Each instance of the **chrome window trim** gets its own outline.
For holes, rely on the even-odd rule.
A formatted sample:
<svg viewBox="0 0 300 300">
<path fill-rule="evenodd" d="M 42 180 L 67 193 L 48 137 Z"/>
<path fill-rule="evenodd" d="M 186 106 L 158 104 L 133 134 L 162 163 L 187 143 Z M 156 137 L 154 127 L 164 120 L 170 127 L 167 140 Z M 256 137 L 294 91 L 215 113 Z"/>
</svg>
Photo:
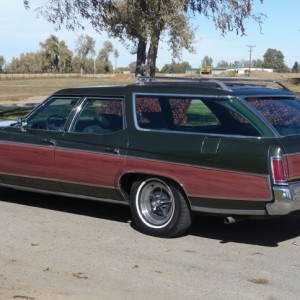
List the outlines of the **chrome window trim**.
<svg viewBox="0 0 300 300">
<path fill-rule="evenodd" d="M 137 129 L 140 131 L 150 132 L 161 133 L 169 133 L 187 135 L 193 135 L 206 136 L 221 137 L 245 139 L 258 139 L 256 140 L 265 139 L 271 139 L 274 137 L 249 136 L 243 135 L 239 135 L 221 134 L 209 133 L 191 132 L 176 131 L 168 130 L 163 130 L 151 129 L 139 128 L 139 127 L 135 129 Z"/>
</svg>

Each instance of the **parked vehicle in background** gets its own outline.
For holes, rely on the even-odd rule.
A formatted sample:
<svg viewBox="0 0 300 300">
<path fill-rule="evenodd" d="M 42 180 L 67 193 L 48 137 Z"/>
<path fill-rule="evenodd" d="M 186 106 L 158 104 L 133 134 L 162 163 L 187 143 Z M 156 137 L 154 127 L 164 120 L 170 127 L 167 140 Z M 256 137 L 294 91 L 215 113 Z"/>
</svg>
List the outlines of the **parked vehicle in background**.
<svg viewBox="0 0 300 300">
<path fill-rule="evenodd" d="M 300 209 L 300 98 L 277 81 L 228 78 L 186 79 L 150 77 L 140 77 L 136 84 L 123 86 L 68 88 L 56 92 L 18 122 L 0 130 L 0 185 L 25 190 L 63 195 L 130 205 L 134 222 L 143 233 L 163 237 L 173 237 L 183 234 L 191 224 L 193 215 L 197 213 L 224 216 L 230 222 L 242 217 L 262 218 L 285 215 Z"/>
<path fill-rule="evenodd" d="M 201 74 L 212 74 L 212 67 L 210 66 L 203 66 L 201 69 Z"/>
</svg>

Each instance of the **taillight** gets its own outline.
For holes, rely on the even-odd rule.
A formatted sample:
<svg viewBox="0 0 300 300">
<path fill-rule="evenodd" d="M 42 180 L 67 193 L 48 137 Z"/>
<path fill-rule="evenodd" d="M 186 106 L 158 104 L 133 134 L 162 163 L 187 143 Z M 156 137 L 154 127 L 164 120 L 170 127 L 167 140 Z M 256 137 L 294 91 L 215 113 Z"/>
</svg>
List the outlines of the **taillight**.
<svg viewBox="0 0 300 300">
<path fill-rule="evenodd" d="M 283 158 L 281 157 L 272 157 L 271 160 L 271 164 L 273 176 L 273 180 L 275 184 L 287 184 L 287 179 L 288 179 L 286 170 Z"/>
</svg>

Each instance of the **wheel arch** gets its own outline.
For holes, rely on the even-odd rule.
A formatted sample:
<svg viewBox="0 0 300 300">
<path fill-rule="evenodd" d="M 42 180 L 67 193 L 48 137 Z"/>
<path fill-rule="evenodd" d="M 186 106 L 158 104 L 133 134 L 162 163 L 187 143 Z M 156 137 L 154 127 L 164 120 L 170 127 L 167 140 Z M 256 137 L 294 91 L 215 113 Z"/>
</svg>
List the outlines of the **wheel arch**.
<svg viewBox="0 0 300 300">
<path fill-rule="evenodd" d="M 187 204 L 191 210 L 191 204 L 188 197 L 186 192 L 182 184 L 179 183 L 176 179 L 169 177 L 153 173 L 135 172 L 129 172 L 122 175 L 119 180 L 119 187 L 122 194 L 128 203 L 130 202 L 130 194 L 132 186 L 133 185 L 135 181 L 143 179 L 153 178 L 157 178 L 168 183 L 170 183 L 174 185 L 181 192 L 185 199 Z"/>
</svg>

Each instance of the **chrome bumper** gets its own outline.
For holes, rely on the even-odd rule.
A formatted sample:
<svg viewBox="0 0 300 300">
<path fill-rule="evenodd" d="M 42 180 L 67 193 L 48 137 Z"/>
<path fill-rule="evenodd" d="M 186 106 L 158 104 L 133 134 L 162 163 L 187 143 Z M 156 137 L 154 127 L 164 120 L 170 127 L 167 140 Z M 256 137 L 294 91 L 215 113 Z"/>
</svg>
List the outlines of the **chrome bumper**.
<svg viewBox="0 0 300 300">
<path fill-rule="evenodd" d="M 279 186 L 273 187 L 274 197 L 275 198 L 274 202 L 266 204 L 266 209 L 268 214 L 271 215 L 285 215 L 291 212 L 295 211 L 300 210 L 300 183 L 292 183 L 294 184 L 290 184 L 287 186 Z"/>
</svg>

